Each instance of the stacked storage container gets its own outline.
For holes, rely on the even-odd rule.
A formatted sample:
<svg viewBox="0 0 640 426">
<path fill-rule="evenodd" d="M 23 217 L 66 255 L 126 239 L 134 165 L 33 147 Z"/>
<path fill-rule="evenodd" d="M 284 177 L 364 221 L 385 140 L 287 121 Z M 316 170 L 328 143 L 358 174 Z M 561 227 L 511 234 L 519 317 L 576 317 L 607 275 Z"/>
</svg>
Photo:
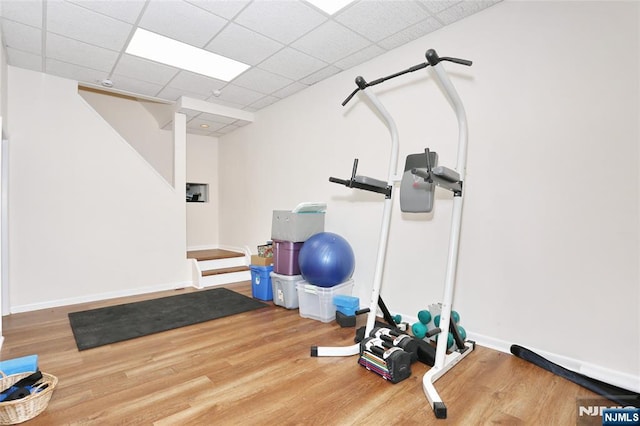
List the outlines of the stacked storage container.
<svg viewBox="0 0 640 426">
<path fill-rule="evenodd" d="M 250 268 L 252 279 L 252 296 L 255 298 L 266 301 L 270 301 L 273 299 L 271 278 L 270 275 L 273 270 L 273 251 L 272 244 L 271 243 L 259 246 L 258 247 L 258 255 L 252 255 Z"/>
<path fill-rule="evenodd" d="M 354 285 L 354 280 L 350 280 L 335 286 L 327 288 L 312 285 L 304 281 L 297 283 L 299 304 L 299 312 L 301 317 L 312 319 L 327 323 L 333 321 L 336 317 L 336 305 L 333 298 L 337 295 L 351 295 Z"/>
<path fill-rule="evenodd" d="M 303 281 L 298 263 L 298 254 L 304 242 L 313 235 L 324 231 L 324 225 L 326 205 L 315 203 L 302 203 L 292 211 L 277 210 L 273 211 L 272 224 L 272 236 L 274 251 L 274 266 L 271 275 L 273 299 L 274 304 L 290 309 L 296 309 L 299 305 L 297 290 L 297 285 Z"/>
</svg>

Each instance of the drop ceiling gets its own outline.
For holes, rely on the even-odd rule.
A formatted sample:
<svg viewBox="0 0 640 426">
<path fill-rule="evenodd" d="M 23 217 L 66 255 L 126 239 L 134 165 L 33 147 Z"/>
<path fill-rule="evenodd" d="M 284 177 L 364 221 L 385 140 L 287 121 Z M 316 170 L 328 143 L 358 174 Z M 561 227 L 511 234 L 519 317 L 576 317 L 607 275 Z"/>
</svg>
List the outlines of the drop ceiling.
<svg viewBox="0 0 640 426">
<path fill-rule="evenodd" d="M 104 80 L 111 80 L 114 91 L 143 99 L 174 103 L 183 96 L 248 112 L 255 112 L 333 75 L 482 10 L 502 0 L 362 0 L 353 2 L 332 16 L 301 0 L 0 0 L 0 24 L 8 65 L 72 79 L 87 87 L 99 88 Z M 142 28 L 251 65 L 249 69 L 231 81 L 226 82 L 130 55 L 124 52 L 137 26 Z M 188 132 L 219 137 L 250 122 L 207 113 L 188 114 Z"/>
</svg>

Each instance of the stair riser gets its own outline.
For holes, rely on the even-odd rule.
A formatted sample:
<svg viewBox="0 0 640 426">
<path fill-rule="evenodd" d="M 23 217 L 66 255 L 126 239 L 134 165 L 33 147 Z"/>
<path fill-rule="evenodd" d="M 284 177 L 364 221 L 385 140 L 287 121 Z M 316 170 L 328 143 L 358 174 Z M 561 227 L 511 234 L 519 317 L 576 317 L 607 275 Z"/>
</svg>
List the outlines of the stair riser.
<svg viewBox="0 0 640 426">
<path fill-rule="evenodd" d="M 251 280 L 251 271 L 241 271 L 239 272 L 235 272 L 223 274 L 207 276 L 200 277 L 199 282 L 199 287 L 201 288 L 227 284 Z"/>
<path fill-rule="evenodd" d="M 233 267 L 242 266 L 246 266 L 246 262 L 245 257 L 235 257 L 233 258 L 229 258 L 210 260 L 202 261 L 198 261 L 198 266 L 201 271 L 205 271 Z"/>
</svg>

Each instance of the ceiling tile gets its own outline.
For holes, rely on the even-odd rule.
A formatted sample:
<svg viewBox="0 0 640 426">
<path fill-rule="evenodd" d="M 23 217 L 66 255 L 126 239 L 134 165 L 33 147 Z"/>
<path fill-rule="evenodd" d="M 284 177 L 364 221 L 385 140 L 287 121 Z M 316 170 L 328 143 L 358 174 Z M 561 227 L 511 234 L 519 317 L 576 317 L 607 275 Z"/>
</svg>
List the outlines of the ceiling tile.
<svg viewBox="0 0 640 426">
<path fill-rule="evenodd" d="M 38 28 L 42 28 L 43 14 L 43 7 L 42 0 L 25 1 L 23 0 L 2 0 L 0 10 L 2 17 Z"/>
<path fill-rule="evenodd" d="M 212 133 L 215 134 L 222 135 L 227 134 L 233 131 L 239 129 L 237 128 L 241 127 L 233 124 L 230 124 Z"/>
<path fill-rule="evenodd" d="M 385 52 L 385 50 L 376 45 L 371 45 L 341 60 L 335 62 L 334 65 L 339 67 L 344 70 L 350 68 L 354 66 L 362 63 L 368 60 L 378 56 Z"/>
<path fill-rule="evenodd" d="M 272 96 L 266 96 L 261 99 L 251 104 L 250 107 L 259 110 L 276 102 L 280 100 L 279 98 Z"/>
<path fill-rule="evenodd" d="M 87 82 L 97 84 L 97 82 L 107 77 L 108 73 L 103 71 L 99 71 L 76 65 L 48 58 L 46 61 L 46 73 L 81 82 Z"/>
<path fill-rule="evenodd" d="M 228 21 L 222 18 L 193 5 L 180 0 L 150 0 L 139 24 L 143 28 L 197 47 L 202 48 L 219 32 Z"/>
<path fill-rule="evenodd" d="M 176 68 L 155 62 L 146 60 L 133 55 L 124 54 L 118 62 L 113 72 L 117 74 L 127 76 L 139 80 L 162 85 L 166 85 L 180 70 Z"/>
<path fill-rule="evenodd" d="M 288 44 L 311 30 L 328 19 L 319 12 L 299 1 L 265 0 L 258 0 L 253 2 L 246 8 L 235 18 L 235 22 L 260 33 L 283 43 Z"/>
<path fill-rule="evenodd" d="M 223 88 L 220 95 L 215 98 L 215 102 L 221 101 L 230 102 L 244 106 L 251 104 L 264 96 L 264 94 L 255 91 L 231 84 L 229 84 Z"/>
<path fill-rule="evenodd" d="M 8 65 L 45 72 L 93 85 L 106 78 L 113 79 L 116 90 L 173 101 L 184 96 L 254 112 L 296 93 L 319 81 L 374 58 L 385 52 L 423 36 L 442 26 L 466 17 L 500 1 L 494 0 L 358 0 L 331 17 L 303 0 L 0 0 L 0 27 Z M 229 83 L 125 54 L 124 50 L 137 24 L 147 29 L 249 64 L 254 66 Z M 215 117 L 214 122 L 227 125 L 216 132 L 222 134 L 246 124 Z M 220 96 L 213 95 L 215 90 L 221 90 Z"/>
<path fill-rule="evenodd" d="M 193 93 L 198 93 L 200 99 L 205 99 L 211 95 L 213 91 L 223 88 L 227 83 L 220 80 L 183 70 L 169 83 L 169 87 L 180 90 L 184 90 Z"/>
<path fill-rule="evenodd" d="M 187 122 L 187 127 L 191 129 L 195 129 L 200 130 L 207 133 L 218 130 L 226 126 L 226 123 L 215 122 L 210 120 L 203 119 L 202 116 L 197 116 Z M 206 125 L 210 127 L 204 128 L 203 129 L 201 125 Z"/>
<path fill-rule="evenodd" d="M 123 22 L 69 3 L 60 1 L 48 1 L 47 6 L 47 31 L 51 32 L 98 46 L 118 51 L 122 49 L 132 30 L 132 25 Z"/>
<path fill-rule="evenodd" d="M 429 11 L 434 15 L 454 5 L 454 4 L 461 3 L 462 0 L 418 0 L 421 5 L 422 5 Z"/>
<path fill-rule="evenodd" d="M 237 119 L 233 124 L 238 127 L 243 127 L 252 123 L 251 121 L 246 121 L 241 119 Z"/>
<path fill-rule="evenodd" d="M 283 47 L 284 46 L 280 43 L 234 23 L 230 23 L 227 27 L 222 30 L 205 48 L 205 49 L 241 62 L 252 65 L 256 65 Z"/>
<path fill-rule="evenodd" d="M 395 33 L 428 17 L 428 12 L 413 1 L 403 0 L 390 1 L 374 0 L 370 0 L 354 4 L 336 17 L 335 19 L 352 30 L 375 42 L 383 39 Z"/>
<path fill-rule="evenodd" d="M 161 91 L 164 86 L 152 83 L 131 78 L 123 75 L 113 74 L 110 78 L 113 82 L 113 89 L 122 90 L 128 92 L 152 97 L 156 97 L 157 93 Z"/>
<path fill-rule="evenodd" d="M 306 54 L 290 48 L 285 48 L 272 56 L 260 64 L 260 68 L 296 80 L 307 76 L 325 67 L 327 64 L 320 60 L 312 57 Z"/>
<path fill-rule="evenodd" d="M 187 124 L 187 130 L 189 134 L 194 134 L 202 136 L 209 136 L 213 133 L 209 129 L 195 128 L 189 127 Z"/>
<path fill-rule="evenodd" d="M 110 72 L 118 57 L 118 52 L 98 47 L 69 38 L 57 35 L 52 33 L 48 33 L 46 45 L 46 57 L 82 66 L 86 68 Z"/>
<path fill-rule="evenodd" d="M 308 87 L 307 85 L 297 82 L 293 82 L 292 84 L 272 93 L 272 95 L 282 99 L 292 95 Z"/>
<path fill-rule="evenodd" d="M 285 77 L 254 67 L 245 72 L 237 78 L 233 80 L 233 84 L 260 92 L 260 93 L 269 94 L 290 85 L 293 81 Z"/>
<path fill-rule="evenodd" d="M 498 0 L 479 0 L 471 2 L 467 1 L 458 3 L 448 8 L 437 14 L 437 18 L 444 24 L 447 25 L 477 12 L 498 2 Z"/>
<path fill-rule="evenodd" d="M 317 82 L 325 79 L 341 71 L 341 69 L 331 65 L 318 71 L 300 80 L 304 84 L 311 85 Z"/>
<path fill-rule="evenodd" d="M 351 54 L 367 46 L 370 42 L 354 32 L 333 21 L 328 21 L 323 24 L 296 41 L 291 46 L 301 51 L 330 63 L 334 62 Z"/>
<path fill-rule="evenodd" d="M 68 0 L 68 1 L 77 5 L 94 11 L 132 24 L 136 23 L 143 8 L 146 0 L 73 0 Z"/>
<path fill-rule="evenodd" d="M 248 0 L 219 0 L 215 1 L 209 0 L 186 0 L 190 3 L 201 8 L 213 13 L 226 19 L 231 19 L 237 15 L 250 1 Z"/>
<path fill-rule="evenodd" d="M 378 42 L 379 45 L 388 50 L 392 49 L 417 39 L 442 27 L 442 24 L 436 19 L 430 17 L 421 22 L 399 32 Z"/>
<path fill-rule="evenodd" d="M 204 120 L 212 122 L 226 124 L 230 124 L 236 121 L 236 119 L 234 118 L 223 116 L 207 113 L 202 113 L 198 116 Z"/>
<path fill-rule="evenodd" d="M 187 90 L 175 88 L 167 86 L 155 95 L 156 97 L 170 101 L 175 101 L 182 96 L 205 100 L 209 96 L 204 94 L 191 92 Z"/>
<path fill-rule="evenodd" d="M 10 48 L 7 48 L 8 63 L 15 67 L 28 69 L 30 70 L 42 72 L 42 56 L 22 51 Z"/>
<path fill-rule="evenodd" d="M 3 24 L 4 41 L 6 46 L 34 54 L 42 54 L 42 31 L 38 28 L 12 21 L 4 20 Z"/>
</svg>

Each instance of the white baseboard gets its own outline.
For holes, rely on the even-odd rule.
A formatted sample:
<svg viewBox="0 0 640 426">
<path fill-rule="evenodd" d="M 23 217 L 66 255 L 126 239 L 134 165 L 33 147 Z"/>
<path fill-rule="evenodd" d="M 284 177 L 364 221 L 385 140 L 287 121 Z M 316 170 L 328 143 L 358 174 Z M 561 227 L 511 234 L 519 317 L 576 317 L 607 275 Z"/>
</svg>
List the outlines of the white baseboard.
<svg viewBox="0 0 640 426">
<path fill-rule="evenodd" d="M 582 361 L 577 359 L 564 356 L 527 346 L 524 347 L 549 360 L 563 367 L 609 384 L 636 392 L 640 392 L 640 377 L 630 374 Z M 511 346 L 515 342 L 507 342 L 502 340 L 468 331 L 467 333 L 468 339 L 475 341 L 478 345 L 506 353 L 510 353 Z"/>
<path fill-rule="evenodd" d="M 169 283 L 161 284 L 153 286 L 103 293 L 71 298 L 54 300 L 40 303 L 14 306 L 10 307 L 10 313 L 12 314 L 52 308 L 106 300 L 115 298 L 132 296 L 169 290 L 174 290 L 192 286 L 192 282 L 186 280 L 185 282 Z"/>
<path fill-rule="evenodd" d="M 466 329 L 468 339 L 475 341 L 478 345 L 502 352 L 511 354 L 510 348 L 512 344 L 520 344 L 550 361 L 570 370 L 584 374 L 584 375 L 621 388 L 640 393 L 640 377 L 627 373 L 582 361 L 578 359 L 572 358 L 531 347 L 525 346 L 525 342 L 510 342 L 473 332 Z M 417 317 L 402 314 L 403 321 L 412 324 L 418 321 Z"/>
<path fill-rule="evenodd" d="M 211 250 L 221 248 L 216 245 L 202 245 L 200 246 L 189 246 L 187 247 L 187 251 L 209 250 Z"/>
</svg>

